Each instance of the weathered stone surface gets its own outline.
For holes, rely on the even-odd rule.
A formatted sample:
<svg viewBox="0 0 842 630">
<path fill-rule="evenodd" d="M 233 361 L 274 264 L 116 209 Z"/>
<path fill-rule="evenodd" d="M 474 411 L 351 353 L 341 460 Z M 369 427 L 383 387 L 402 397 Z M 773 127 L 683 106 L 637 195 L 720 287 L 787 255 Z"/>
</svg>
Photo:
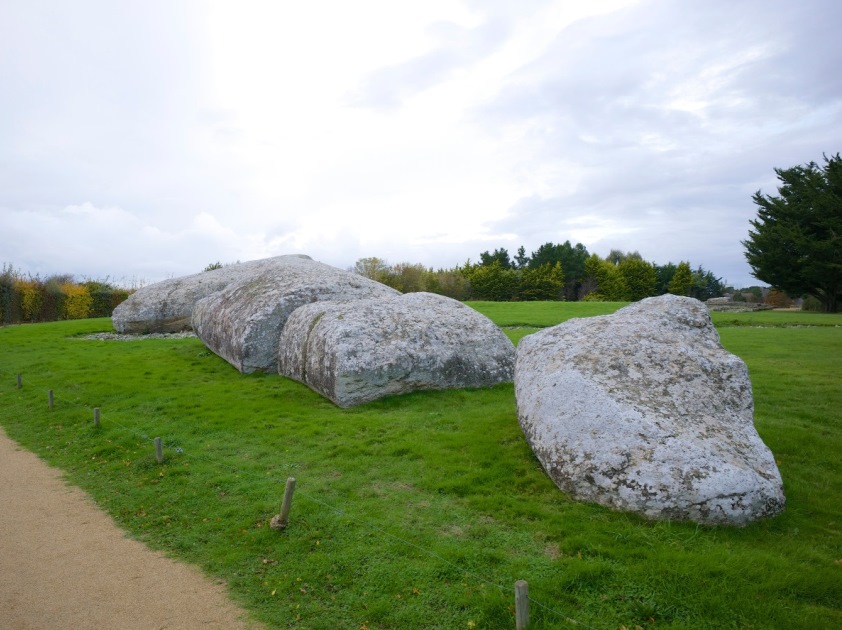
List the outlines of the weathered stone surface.
<svg viewBox="0 0 842 630">
<path fill-rule="evenodd" d="M 213 293 L 221 290 L 233 282 L 245 276 L 280 265 L 290 258 L 310 258 L 299 255 L 276 257 L 228 265 L 219 269 L 167 280 L 143 287 L 114 309 L 111 322 L 118 333 L 129 334 L 172 333 L 191 329 L 192 310 L 197 301 Z"/>
<path fill-rule="evenodd" d="M 279 373 L 305 383 L 343 408 L 391 395 L 418 390 L 490 386 L 512 380 L 515 354 L 514 346 L 504 333 L 485 316 L 453 299 L 429 293 L 411 293 L 392 298 L 351 302 L 322 302 L 303 306 L 290 315 L 281 335 L 279 350 Z"/>
<path fill-rule="evenodd" d="M 785 504 L 781 478 L 773 456 L 754 429 L 752 387 L 744 361 L 724 350 L 705 306 L 697 300 L 669 295 L 640 301 L 608 316 L 572 320 L 524 338 L 518 349 L 515 376 L 515 390 L 520 424 L 532 449 L 554 482 L 573 497 L 656 519 L 690 520 L 707 524 L 743 524 L 781 512 Z"/>
<path fill-rule="evenodd" d="M 321 300 L 352 300 L 400 295 L 395 289 L 356 274 L 348 272 L 303 257 L 287 256 L 277 258 L 272 266 L 258 269 L 234 281 L 222 290 L 211 294 L 196 303 L 193 310 L 192 323 L 195 332 L 208 348 L 228 361 L 243 373 L 258 371 L 277 371 L 279 337 L 289 315 L 300 306 Z"/>
</svg>

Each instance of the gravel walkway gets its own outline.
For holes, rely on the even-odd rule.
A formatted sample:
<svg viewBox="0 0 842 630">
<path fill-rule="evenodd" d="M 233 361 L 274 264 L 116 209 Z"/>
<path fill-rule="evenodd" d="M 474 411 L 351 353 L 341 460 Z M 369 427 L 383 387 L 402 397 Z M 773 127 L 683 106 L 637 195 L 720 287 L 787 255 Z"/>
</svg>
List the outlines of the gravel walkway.
<svg viewBox="0 0 842 630">
<path fill-rule="evenodd" d="M 159 629 L 254 628 L 244 622 L 244 613 L 229 600 L 224 586 L 213 582 L 194 568 L 174 561 L 134 540 L 128 539 L 109 517 L 81 490 L 64 484 L 59 470 L 52 468 L 8 438 L 0 427 L 0 626 L 3 630 L 86 629 Z"/>
</svg>

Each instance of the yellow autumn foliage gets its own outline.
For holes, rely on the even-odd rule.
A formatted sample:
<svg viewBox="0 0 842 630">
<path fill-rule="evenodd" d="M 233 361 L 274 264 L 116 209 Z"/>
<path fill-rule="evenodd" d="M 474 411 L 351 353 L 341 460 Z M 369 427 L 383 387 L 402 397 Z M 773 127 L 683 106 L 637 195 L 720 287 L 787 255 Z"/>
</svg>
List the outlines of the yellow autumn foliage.
<svg viewBox="0 0 842 630">
<path fill-rule="evenodd" d="M 14 282 L 15 289 L 21 296 L 21 303 L 22 317 L 23 321 L 36 321 L 40 313 L 43 296 L 38 282 L 31 279 L 28 280 L 18 279 Z"/>
<path fill-rule="evenodd" d="M 63 305 L 63 319 L 83 319 L 89 317 L 91 313 L 93 304 L 93 299 L 86 286 L 72 283 L 62 283 L 59 288 L 65 297 Z"/>
</svg>

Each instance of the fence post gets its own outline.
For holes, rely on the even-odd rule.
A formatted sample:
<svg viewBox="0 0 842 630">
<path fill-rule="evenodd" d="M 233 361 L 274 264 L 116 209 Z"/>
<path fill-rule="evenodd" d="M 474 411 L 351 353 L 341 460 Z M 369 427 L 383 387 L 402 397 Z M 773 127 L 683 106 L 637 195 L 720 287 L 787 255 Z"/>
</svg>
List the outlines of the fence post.
<svg viewBox="0 0 842 630">
<path fill-rule="evenodd" d="M 100 424 L 100 408 L 96 407 L 98 408 L 94 408 L 94 426 L 99 428 Z"/>
<path fill-rule="evenodd" d="M 21 373 L 18 373 L 17 376 L 17 389 L 21 389 L 22 387 L 22 377 Z"/>
<path fill-rule="evenodd" d="M 48 391 L 48 403 L 49 409 L 53 409 L 54 405 L 54 397 L 53 390 L 51 389 L 49 390 Z"/>
<path fill-rule="evenodd" d="M 158 463 L 161 464 L 163 463 L 163 452 L 162 441 L 160 437 L 156 437 L 154 440 L 155 445 L 156 457 Z"/>
<path fill-rule="evenodd" d="M 280 514 L 274 516 L 270 522 L 270 527 L 277 530 L 284 529 L 287 527 L 291 504 L 296 482 L 296 478 L 290 477 L 287 480 Z"/>
<path fill-rule="evenodd" d="M 522 580 L 518 580 L 515 584 L 515 596 L 516 618 L 516 630 L 524 630 L 528 627 L 529 621 L 528 585 L 526 581 Z"/>
</svg>

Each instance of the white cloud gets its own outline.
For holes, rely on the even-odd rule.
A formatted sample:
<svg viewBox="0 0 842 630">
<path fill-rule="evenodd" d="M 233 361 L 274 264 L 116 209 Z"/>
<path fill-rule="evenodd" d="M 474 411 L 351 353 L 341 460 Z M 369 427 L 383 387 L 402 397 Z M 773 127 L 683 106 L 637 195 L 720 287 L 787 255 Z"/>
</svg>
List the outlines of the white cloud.
<svg viewBox="0 0 842 630">
<path fill-rule="evenodd" d="M 757 188 L 774 191 L 773 166 L 793 166 L 840 150 L 842 134 L 842 45 L 835 31 L 842 18 L 842 5 L 832 0 L 687 3 L 676 0 L 608 0 L 580 3 L 545 0 L 396 3 L 383 0 L 297 2 L 126 3 L 85 2 L 3 3 L 0 11 L 0 258 L 30 272 L 156 279 L 198 271 L 208 264 L 300 252 L 344 268 L 363 255 L 447 267 L 497 247 L 537 249 L 544 242 L 580 241 L 600 255 L 613 248 L 636 249 L 656 263 L 688 259 L 738 283 L 751 283 L 740 245 L 754 211 L 749 197 Z"/>
</svg>

